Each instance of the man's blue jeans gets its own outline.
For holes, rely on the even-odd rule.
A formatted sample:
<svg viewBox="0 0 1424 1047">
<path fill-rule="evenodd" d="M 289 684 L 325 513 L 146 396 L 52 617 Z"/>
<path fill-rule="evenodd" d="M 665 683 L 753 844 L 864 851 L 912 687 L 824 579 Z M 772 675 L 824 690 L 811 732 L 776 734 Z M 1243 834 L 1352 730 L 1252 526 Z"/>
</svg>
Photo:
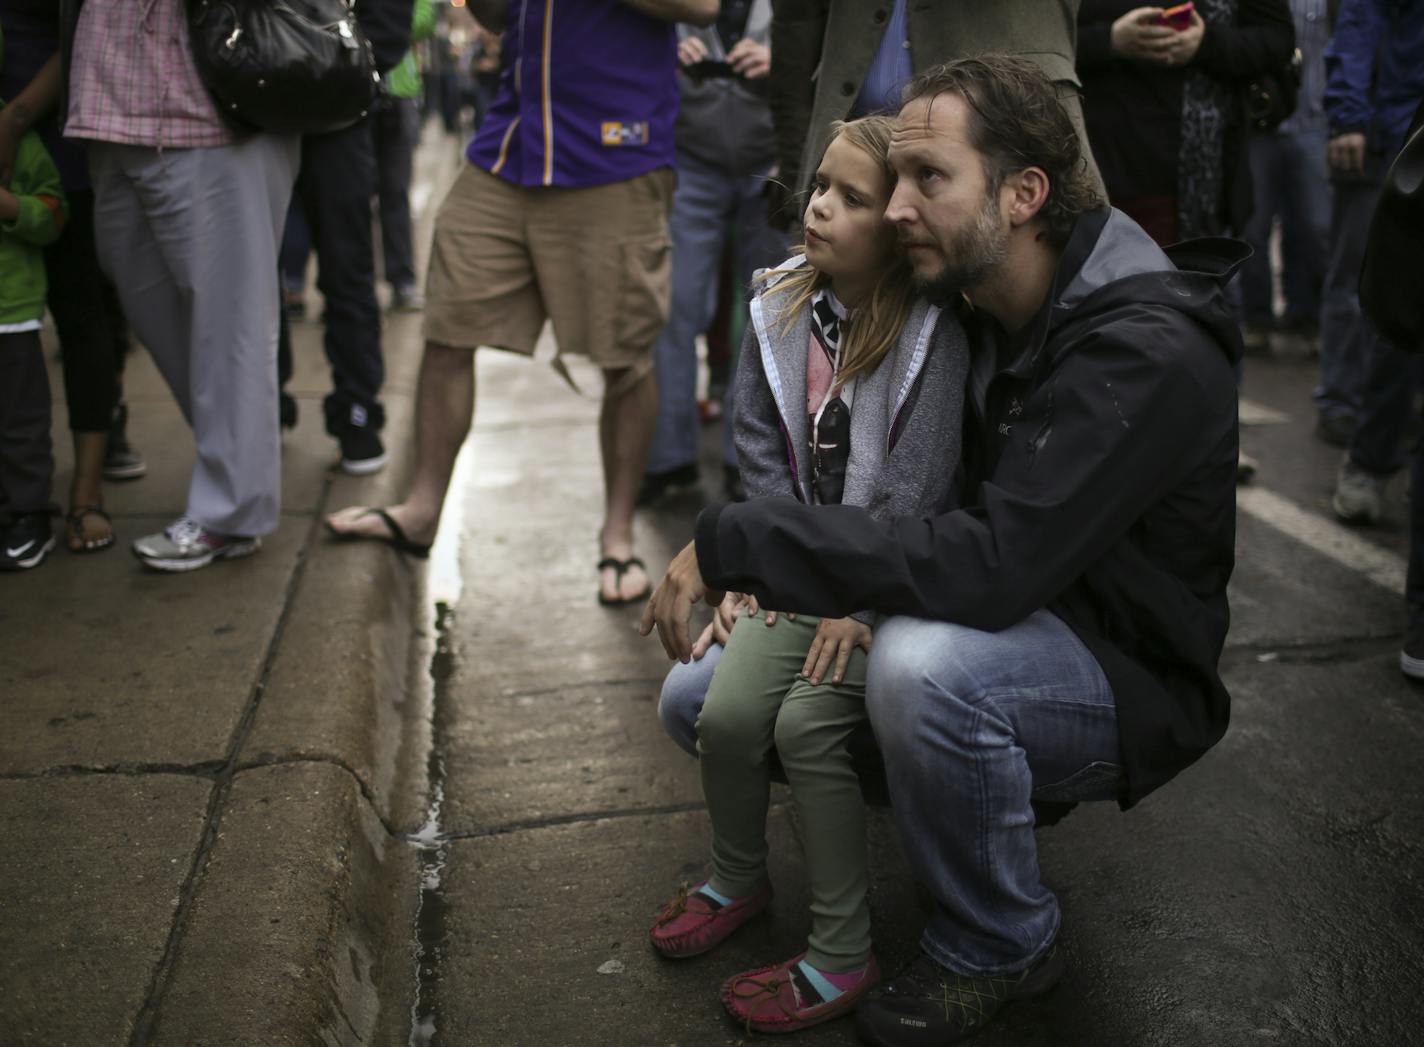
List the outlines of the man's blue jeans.
<svg viewBox="0 0 1424 1047">
<path fill-rule="evenodd" d="M 1031 800 L 1078 801 L 1116 799 L 1121 790 L 1123 773 L 1113 694 L 1098 664 L 1076 635 L 1052 613 L 1042 609 L 1010 629 L 991 634 L 953 624 L 904 617 L 888 618 L 875 632 L 867 676 L 867 709 L 886 767 L 894 815 L 908 862 L 937 902 L 920 944 L 936 962 L 966 975 L 988 975 L 1024 970 L 1051 946 L 1059 927 L 1059 904 L 1040 880 Z M 695 744 L 695 719 L 720 650 L 699 661 L 673 667 L 658 706 L 663 725 L 685 750 Z"/>
<path fill-rule="evenodd" d="M 1258 323 L 1272 319 L 1272 283 L 1268 245 L 1273 222 L 1278 216 L 1281 223 L 1282 284 L 1286 320 L 1313 325 L 1318 322 L 1325 269 L 1332 194 L 1326 162 L 1326 133 L 1325 129 L 1252 133 L 1249 144 L 1255 207 L 1242 235 L 1255 252 L 1241 269 L 1246 320 Z"/>
<path fill-rule="evenodd" d="M 1314 393 L 1315 406 L 1323 416 L 1356 415 L 1362 410 L 1369 373 L 1382 340 L 1360 309 L 1358 286 L 1369 226 L 1390 157 L 1374 153 L 1367 155 L 1363 177 L 1338 176 L 1332 181 L 1333 192 L 1329 258 L 1323 293 L 1320 320 L 1321 381 Z"/>
<path fill-rule="evenodd" d="M 715 311 L 718 278 L 724 247 L 731 236 L 735 251 L 734 277 L 745 287 L 756 269 L 777 264 L 785 257 L 785 237 L 768 226 L 764 174 L 744 175 L 710 167 L 679 151 L 677 158 L 677 182 L 669 225 L 673 245 L 672 292 L 669 319 L 653 350 L 659 401 L 658 417 L 646 471 L 660 473 L 697 462 L 699 422 L 696 406 L 697 359 L 694 339 L 706 331 Z M 724 412 L 724 458 L 729 465 L 736 462 L 732 439 L 733 405 L 729 401 Z"/>
</svg>

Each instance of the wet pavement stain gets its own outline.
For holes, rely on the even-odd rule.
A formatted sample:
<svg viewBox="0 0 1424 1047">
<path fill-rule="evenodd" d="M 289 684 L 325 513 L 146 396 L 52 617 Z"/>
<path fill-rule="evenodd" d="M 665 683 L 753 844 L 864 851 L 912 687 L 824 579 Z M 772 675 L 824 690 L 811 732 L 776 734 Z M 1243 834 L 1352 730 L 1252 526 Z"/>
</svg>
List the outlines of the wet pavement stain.
<svg viewBox="0 0 1424 1047">
<path fill-rule="evenodd" d="M 415 992 L 411 1010 L 411 1028 L 408 1047 L 438 1047 L 441 1043 L 439 1016 L 439 989 L 442 959 L 447 937 L 447 904 L 443 887 L 448 845 L 439 828 L 445 787 L 444 742 L 448 728 L 449 690 L 456 670 L 452 634 L 455 614 L 450 606 L 442 602 L 436 608 L 436 642 L 429 669 L 432 686 L 432 736 L 427 768 L 430 798 L 426 818 L 420 829 L 409 840 L 417 849 L 419 895 L 414 924 L 415 948 Z"/>
</svg>

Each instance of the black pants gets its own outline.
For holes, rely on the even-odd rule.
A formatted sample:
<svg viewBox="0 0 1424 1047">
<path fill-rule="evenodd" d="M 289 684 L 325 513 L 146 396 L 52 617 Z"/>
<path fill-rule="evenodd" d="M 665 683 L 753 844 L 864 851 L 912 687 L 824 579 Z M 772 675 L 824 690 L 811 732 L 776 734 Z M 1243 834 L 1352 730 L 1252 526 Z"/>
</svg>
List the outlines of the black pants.
<svg viewBox="0 0 1424 1047">
<path fill-rule="evenodd" d="M 409 200 L 414 152 L 420 133 L 420 114 L 415 98 L 385 98 L 372 117 L 376 163 L 384 279 L 395 290 L 413 289 L 416 281 L 413 253 L 412 225 Z"/>
<path fill-rule="evenodd" d="M 54 463 L 52 454 L 50 388 L 38 331 L 0 334 L 0 515 L 49 512 Z"/>
<path fill-rule="evenodd" d="M 95 246 L 92 190 L 68 191 L 69 215 L 62 235 L 44 251 L 48 285 L 47 304 L 54 319 L 62 353 L 62 362 L 70 429 L 77 432 L 108 432 L 121 391 L 121 377 L 129 342 L 127 325 L 116 290 L 99 266 Z"/>
<path fill-rule="evenodd" d="M 318 264 L 317 285 L 325 300 L 324 349 L 332 371 L 334 390 L 326 402 L 327 430 L 339 436 L 354 405 L 361 405 L 373 419 L 382 417 L 377 402 L 385 374 L 381 344 L 381 318 L 375 292 L 371 199 L 375 192 L 375 161 L 370 118 L 331 134 L 305 136 L 302 145 L 302 162 L 295 189 L 310 230 Z"/>
</svg>

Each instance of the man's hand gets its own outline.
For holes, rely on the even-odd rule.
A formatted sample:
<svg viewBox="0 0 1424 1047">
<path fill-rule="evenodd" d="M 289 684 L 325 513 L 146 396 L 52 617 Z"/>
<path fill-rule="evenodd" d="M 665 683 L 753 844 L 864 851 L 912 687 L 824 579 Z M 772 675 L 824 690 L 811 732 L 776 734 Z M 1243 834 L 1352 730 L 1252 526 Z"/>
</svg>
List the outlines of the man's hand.
<svg viewBox="0 0 1424 1047">
<path fill-rule="evenodd" d="M 762 78 L 769 74 L 771 67 L 771 53 L 770 48 L 751 39 L 743 37 L 728 53 L 727 59 L 734 71 L 746 79 L 751 80 Z"/>
<path fill-rule="evenodd" d="M 814 685 L 820 684 L 828 669 L 834 666 L 831 682 L 835 684 L 841 683 L 854 648 L 858 646 L 869 652 L 872 641 L 872 632 L 866 625 L 852 618 L 821 619 L 800 674 Z"/>
<path fill-rule="evenodd" d="M 660 640 L 669 658 L 687 663 L 693 653 L 688 631 L 692 605 L 703 598 L 714 605 L 723 602 L 725 593 L 708 589 L 700 574 L 694 543 L 689 543 L 673 560 L 649 601 L 639 626 L 640 633 L 646 637 L 656 626 Z"/>
<path fill-rule="evenodd" d="M 1140 7 L 1129 11 L 1114 21 L 1111 30 L 1111 46 L 1113 53 L 1124 59 L 1153 64 L 1166 64 L 1166 56 L 1179 32 L 1158 22 L 1164 8 L 1156 7 Z"/>
<path fill-rule="evenodd" d="M 706 58 L 709 52 L 705 44 L 699 37 L 690 36 L 681 40 L 678 45 L 678 59 L 682 66 L 691 66 Z"/>
<path fill-rule="evenodd" d="M 1363 175 L 1366 149 L 1366 136 L 1359 132 L 1350 132 L 1331 137 L 1327 144 L 1327 162 L 1332 171 L 1343 174 Z"/>
</svg>

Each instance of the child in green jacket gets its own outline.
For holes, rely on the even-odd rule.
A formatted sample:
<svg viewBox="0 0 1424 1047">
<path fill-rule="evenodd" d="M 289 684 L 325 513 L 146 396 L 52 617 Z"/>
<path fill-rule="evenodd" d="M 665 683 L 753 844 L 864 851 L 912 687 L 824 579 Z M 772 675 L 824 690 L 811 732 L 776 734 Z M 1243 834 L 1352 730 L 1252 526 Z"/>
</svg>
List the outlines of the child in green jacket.
<svg viewBox="0 0 1424 1047">
<path fill-rule="evenodd" d="M 39 336 L 47 289 L 42 247 L 59 237 L 67 212 L 58 171 L 38 136 L 31 131 L 20 140 L 8 186 L 0 186 L 0 570 L 25 570 L 38 566 L 55 546 L 50 513 L 50 492 L 53 470 L 50 388 Z M 0 59 L 3 55 L 3 41 L 0 37 Z"/>
</svg>

